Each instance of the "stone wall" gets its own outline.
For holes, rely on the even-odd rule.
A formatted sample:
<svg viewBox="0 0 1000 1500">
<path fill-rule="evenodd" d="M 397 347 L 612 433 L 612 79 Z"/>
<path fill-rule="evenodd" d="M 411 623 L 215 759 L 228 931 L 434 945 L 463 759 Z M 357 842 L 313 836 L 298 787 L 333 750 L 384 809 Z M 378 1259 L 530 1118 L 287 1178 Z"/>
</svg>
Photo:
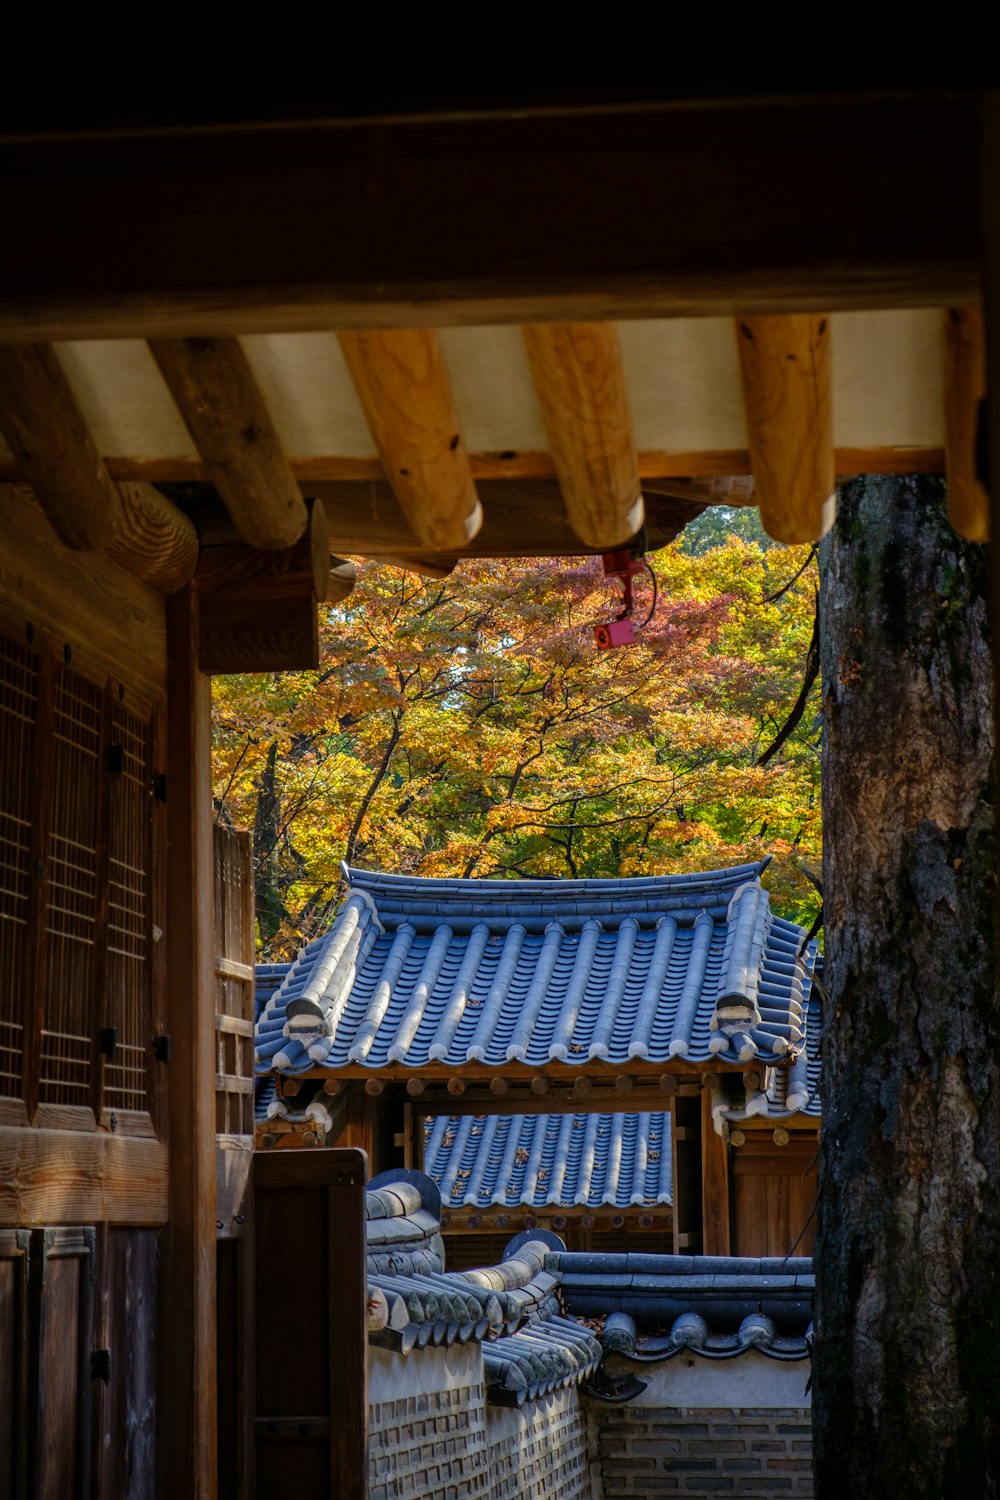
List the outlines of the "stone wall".
<svg viewBox="0 0 1000 1500">
<path fill-rule="evenodd" d="M 552 1500 L 591 1500 L 592 1492 L 587 1450 L 587 1424 L 577 1387 L 569 1387 L 518 1408 L 487 1407 L 486 1412 L 491 1477 L 490 1500 L 521 1500 L 532 1495 Z"/>
<path fill-rule="evenodd" d="M 470 1344 L 413 1352 L 407 1357 L 370 1347 L 369 1378 L 369 1443 L 371 1500 L 462 1500 L 479 1495 L 494 1500 L 516 1500 L 537 1495 L 549 1500 L 591 1500 L 592 1493 L 587 1451 L 587 1424 L 576 1387 L 567 1388 L 516 1409 L 486 1405 L 480 1346 Z"/>
<path fill-rule="evenodd" d="M 690 1500 L 711 1500 L 728 1494 L 743 1500 L 776 1500 L 813 1495 L 810 1398 L 805 1392 L 809 1362 L 780 1363 L 749 1352 L 732 1361 L 716 1363 L 682 1355 L 663 1365 L 619 1365 L 648 1383 L 642 1395 L 624 1406 L 591 1405 L 592 1436 L 603 1500 L 659 1500 L 672 1494 Z"/>
<path fill-rule="evenodd" d="M 486 1428 L 485 1388 L 481 1353 L 477 1343 L 417 1351 L 406 1357 L 369 1347 L 369 1454 L 370 1500 L 457 1500 L 491 1494 Z"/>
<path fill-rule="evenodd" d="M 683 1355 L 661 1365 L 640 1365 L 611 1356 L 604 1368 L 629 1372 L 647 1383 L 642 1395 L 622 1406 L 590 1401 L 571 1386 L 516 1409 L 486 1405 L 480 1345 L 471 1343 L 401 1355 L 370 1347 L 369 1378 L 371 1500 L 520 1500 L 524 1497 L 565 1500 L 708 1500 L 727 1495 L 746 1500 L 794 1500 L 813 1495 L 808 1362 L 780 1363 L 752 1351 L 732 1361 L 714 1362 Z"/>
</svg>

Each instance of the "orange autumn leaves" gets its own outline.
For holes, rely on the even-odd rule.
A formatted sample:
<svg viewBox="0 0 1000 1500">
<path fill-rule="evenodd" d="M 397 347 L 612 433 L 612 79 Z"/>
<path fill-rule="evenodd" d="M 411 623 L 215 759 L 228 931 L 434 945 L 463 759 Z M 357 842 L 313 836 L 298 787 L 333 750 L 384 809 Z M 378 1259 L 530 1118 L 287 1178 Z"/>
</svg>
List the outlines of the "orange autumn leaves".
<svg viewBox="0 0 1000 1500">
<path fill-rule="evenodd" d="M 767 878 L 778 910 L 810 921 L 817 901 L 800 867 L 819 857 L 819 767 L 812 706 L 780 755 L 764 769 L 754 764 L 796 699 L 812 624 L 815 564 L 775 602 L 765 603 L 800 567 L 806 554 L 732 537 L 696 555 L 671 547 L 651 557 L 660 593 L 657 611 L 635 647 L 596 651 L 590 626 L 617 612 L 617 596 L 595 560 L 468 561 L 442 582 L 367 563 L 349 600 L 326 611 L 320 671 L 215 680 L 215 790 L 219 815 L 254 830 L 259 932 L 262 952 L 289 954 L 326 925 L 339 897 L 340 861 L 427 875 L 573 878 L 664 873 L 777 855 Z M 651 598 L 648 581 L 637 581 L 637 620 L 643 620 Z"/>
</svg>

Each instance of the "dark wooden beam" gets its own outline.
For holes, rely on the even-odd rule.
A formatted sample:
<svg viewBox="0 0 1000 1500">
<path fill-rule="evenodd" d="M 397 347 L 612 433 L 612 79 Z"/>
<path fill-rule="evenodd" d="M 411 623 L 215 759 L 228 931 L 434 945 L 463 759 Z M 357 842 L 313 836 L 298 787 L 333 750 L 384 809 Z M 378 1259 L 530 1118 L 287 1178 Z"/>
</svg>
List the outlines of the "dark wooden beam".
<svg viewBox="0 0 1000 1500">
<path fill-rule="evenodd" d="M 729 1170 L 729 1145 L 715 1131 L 711 1108 L 712 1097 L 710 1089 L 704 1088 L 701 1095 L 702 1222 L 703 1254 L 730 1255 L 732 1251 Z"/>
<path fill-rule="evenodd" d="M 378 119 L 311 119 L 290 129 L 284 122 L 8 137 L 1 142 L 0 196 L 8 229 L 0 242 L 0 337 L 19 340 L 129 336 L 216 336 L 279 330 L 545 321 L 975 303 L 979 300 L 978 97 L 973 89 L 836 93 L 764 98 L 675 98 L 658 102 Z"/>
<path fill-rule="evenodd" d="M 602 548 L 583 544 L 570 525 L 559 484 L 553 480 L 480 481 L 477 487 L 483 510 L 483 526 L 460 554 L 466 557 L 549 556 L 578 556 L 599 552 Z M 331 542 L 338 552 L 380 558 L 402 565 L 412 560 L 419 572 L 421 564 L 436 562 L 412 533 L 389 485 L 374 481 L 312 483 L 308 491 L 322 500 L 326 510 Z M 705 509 L 705 500 L 663 496 L 651 499 L 646 508 L 647 544 L 652 551 L 672 541 L 689 521 Z"/>
<path fill-rule="evenodd" d="M 749 449 L 641 450 L 636 457 L 644 492 L 672 493 L 672 485 L 703 486 L 712 503 L 735 505 L 752 503 L 747 486 L 751 486 Z M 944 472 L 943 446 L 886 446 L 842 447 L 835 449 L 837 475 L 852 475 L 863 472 L 893 473 Z M 142 480 L 156 484 L 189 484 L 209 481 L 208 467 L 196 456 L 162 454 L 156 457 L 106 453 L 104 463 L 113 480 Z M 310 494 L 314 483 L 385 480 L 385 468 L 377 455 L 358 457 L 330 454 L 289 457 L 289 465 L 304 493 Z M 545 450 L 473 452 L 469 458 L 474 480 L 550 480 L 557 477 L 552 456 Z M 16 480 L 20 472 L 13 461 L 0 458 L 0 482 Z"/>
<path fill-rule="evenodd" d="M 353 564 L 330 556 L 325 508 L 320 503 L 311 501 L 308 532 L 294 545 L 276 552 L 262 552 L 241 542 L 225 510 L 211 505 L 195 512 L 202 549 L 195 581 L 200 597 L 199 665 L 207 674 L 314 669 L 319 661 L 317 604 L 327 599 L 338 600 L 350 593 L 355 577 Z"/>
<path fill-rule="evenodd" d="M 982 308 L 948 308 L 945 313 L 945 370 L 944 374 L 947 500 L 950 523 L 959 534 L 973 542 L 990 541 L 989 501 L 981 478 L 977 471 L 977 442 L 980 402 L 985 394 L 985 345 Z"/>
<path fill-rule="evenodd" d="M 291 470 L 242 347 L 236 339 L 165 339 L 152 339 L 149 345 L 207 470 L 240 533 L 250 545 L 266 550 L 283 549 L 297 541 L 307 526 L 307 513 L 299 486 Z"/>
</svg>

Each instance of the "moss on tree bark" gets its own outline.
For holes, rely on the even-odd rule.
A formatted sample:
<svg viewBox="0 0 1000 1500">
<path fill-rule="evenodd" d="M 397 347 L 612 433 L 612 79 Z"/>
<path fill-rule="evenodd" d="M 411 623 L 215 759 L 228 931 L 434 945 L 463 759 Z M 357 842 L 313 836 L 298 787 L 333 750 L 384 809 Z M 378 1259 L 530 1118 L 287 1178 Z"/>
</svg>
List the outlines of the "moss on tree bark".
<svg viewBox="0 0 1000 1500">
<path fill-rule="evenodd" d="M 837 524 L 823 548 L 821 643 L 824 692 L 824 808 L 827 999 L 823 1065 L 824 1118 L 817 1250 L 818 1280 L 814 1408 L 818 1494 L 824 1499 L 995 1495 L 1000 1394 L 1000 1242 L 992 678 L 986 618 L 986 549 L 962 541 L 947 525 L 943 481 L 934 477 L 866 476 L 843 488 Z"/>
</svg>

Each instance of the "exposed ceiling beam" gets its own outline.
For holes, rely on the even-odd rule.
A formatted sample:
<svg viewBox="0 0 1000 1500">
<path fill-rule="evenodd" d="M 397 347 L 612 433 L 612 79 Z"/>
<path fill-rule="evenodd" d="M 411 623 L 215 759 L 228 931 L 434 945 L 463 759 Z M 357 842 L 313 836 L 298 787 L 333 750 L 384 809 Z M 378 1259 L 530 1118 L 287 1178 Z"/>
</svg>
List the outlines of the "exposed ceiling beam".
<svg viewBox="0 0 1000 1500">
<path fill-rule="evenodd" d="M 947 498 L 949 518 L 954 529 L 968 540 L 981 543 L 990 541 L 989 499 L 977 472 L 977 437 L 980 401 L 985 394 L 985 346 L 982 311 L 979 307 L 949 308 L 945 313 L 945 405 Z"/>
<path fill-rule="evenodd" d="M 429 329 L 354 331 L 340 334 L 341 347 L 386 474 L 414 534 L 429 549 L 463 549 L 480 528 L 482 516 L 468 454 L 463 443 L 447 370 L 437 335 Z"/>
<path fill-rule="evenodd" d="M 319 663 L 317 604 L 328 598 L 343 599 L 354 584 L 354 566 L 338 558 L 335 571 L 331 566 L 326 515 L 323 505 L 314 501 L 309 508 L 307 533 L 291 546 L 268 553 L 245 544 L 237 533 L 227 512 L 217 504 L 196 509 L 195 518 L 201 543 L 201 553 L 195 583 L 199 593 L 199 666 L 207 674 L 312 669 Z"/>
<path fill-rule="evenodd" d="M 662 485 L 694 478 L 716 480 L 725 485 L 749 475 L 750 457 L 748 448 L 687 450 L 640 450 L 637 457 L 644 492 L 658 492 Z M 838 476 L 866 472 L 891 473 L 943 473 L 945 452 L 942 446 L 837 447 L 835 457 Z M 134 454 L 104 454 L 105 465 L 114 480 L 134 479 L 169 484 L 205 482 L 209 479 L 207 467 L 199 457 L 180 455 L 141 456 Z M 289 464 L 304 494 L 310 493 L 313 482 L 385 480 L 384 466 L 378 456 L 318 455 L 289 456 Z M 547 480 L 556 477 L 552 456 L 544 450 L 510 451 L 473 452 L 469 455 L 473 480 Z M 19 471 L 13 462 L 0 456 L 0 482 L 16 481 Z M 716 498 L 711 503 L 737 504 L 738 500 Z"/>
<path fill-rule="evenodd" d="M 578 556 L 601 551 L 602 547 L 587 547 L 570 528 L 559 484 L 553 480 L 531 481 L 483 481 L 478 487 L 483 509 L 483 527 L 461 553 L 462 557 L 516 557 L 525 555 L 526 549 L 534 556 Z M 428 556 L 428 548 L 413 536 L 389 484 L 373 482 L 314 483 L 310 491 L 323 501 L 327 514 L 332 545 L 341 553 L 358 554 L 402 564 L 452 563 L 455 553 L 443 552 L 441 557 Z M 646 520 L 649 549 L 654 550 L 673 540 L 685 525 L 705 508 L 704 500 L 662 496 L 648 503 Z"/>
<path fill-rule="evenodd" d="M 14 455 L 20 475 L 29 481 L 57 537 L 68 547 L 78 550 L 106 550 L 122 530 L 122 509 L 116 487 L 107 472 L 53 349 L 45 344 L 0 345 L 0 429 Z"/>
<path fill-rule="evenodd" d="M 102 134 L 24 135 L 3 141 L 0 190 L 7 230 L 0 241 L 0 338 L 228 336 L 280 330 L 542 321 L 976 303 L 980 295 L 978 170 L 979 98 L 975 89 L 906 91 L 691 100 L 408 118 L 223 124 Z M 290 232 L 286 205 L 308 216 L 308 234 Z M 793 193 L 788 183 L 822 183 L 822 192 Z"/>
<path fill-rule="evenodd" d="M 736 329 L 755 494 L 764 527 L 774 539 L 788 543 L 812 542 L 821 537 L 833 522 L 835 502 L 835 461 L 833 435 L 830 321 L 826 314 L 746 316 L 737 320 Z"/>
<path fill-rule="evenodd" d="M 163 593 L 173 593 L 191 579 L 197 563 L 198 542 L 194 527 L 185 516 L 150 484 L 140 481 L 116 484 L 107 472 L 52 346 L 0 344 L 0 429 L 15 456 L 17 472 L 27 481 L 60 542 L 73 550 L 102 552 Z"/>
<path fill-rule="evenodd" d="M 308 519 L 306 507 L 244 352 L 236 339 L 194 339 L 152 339 L 149 345 L 212 481 L 245 541 L 265 551 L 289 547 L 303 535 Z"/>
<path fill-rule="evenodd" d="M 525 326 L 523 333 L 555 466 L 573 531 L 589 546 L 609 548 L 632 539 L 642 526 L 644 513 L 628 396 L 617 328 L 609 322 L 566 324 L 537 324 Z"/>
<path fill-rule="evenodd" d="M 139 482 L 124 482 L 116 486 L 121 500 L 122 527 L 107 550 L 109 557 L 164 594 L 169 595 L 177 591 L 193 578 L 198 564 L 199 544 L 196 530 L 191 520 L 150 484 Z"/>
</svg>

